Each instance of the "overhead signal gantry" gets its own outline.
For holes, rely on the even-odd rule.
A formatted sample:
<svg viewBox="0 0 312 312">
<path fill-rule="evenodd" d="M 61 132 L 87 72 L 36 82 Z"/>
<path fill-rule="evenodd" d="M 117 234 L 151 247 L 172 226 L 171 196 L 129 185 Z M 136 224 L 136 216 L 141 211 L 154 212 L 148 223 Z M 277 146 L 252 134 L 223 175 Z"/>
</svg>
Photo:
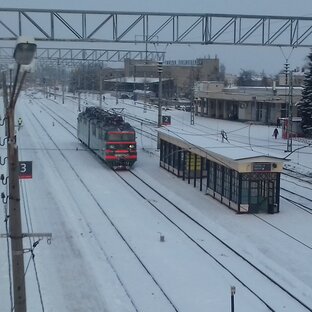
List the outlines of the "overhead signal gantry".
<svg viewBox="0 0 312 312">
<path fill-rule="evenodd" d="M 148 51 L 137 50 L 107 49 L 99 49 L 91 48 L 87 49 L 69 48 L 42 48 L 38 47 L 35 56 L 36 62 L 41 62 L 57 65 L 60 63 L 67 65 L 75 65 L 93 63 L 104 64 L 108 62 L 122 62 L 126 59 L 143 60 L 145 59 L 159 61 L 164 61 L 165 52 L 148 50 Z M 0 61 L 6 62 L 11 61 L 14 49 L 13 47 L 0 47 Z"/>
<path fill-rule="evenodd" d="M 195 13 L 124 12 L 104 11 L 72 10 L 32 9 L 0 8 L 0 40 L 14 40 L 19 36 L 26 34 L 34 36 L 36 41 L 107 42 L 121 43 L 180 44 L 207 44 L 234 45 L 271 46 L 312 47 L 312 17 L 253 15 L 231 14 Z"/>
</svg>

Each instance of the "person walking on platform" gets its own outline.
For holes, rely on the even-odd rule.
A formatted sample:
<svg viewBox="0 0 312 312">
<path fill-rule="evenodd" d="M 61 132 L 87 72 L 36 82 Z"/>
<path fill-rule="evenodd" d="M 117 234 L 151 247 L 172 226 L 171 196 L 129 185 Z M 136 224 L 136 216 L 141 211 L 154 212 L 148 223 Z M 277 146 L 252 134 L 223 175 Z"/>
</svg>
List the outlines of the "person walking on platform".
<svg viewBox="0 0 312 312">
<path fill-rule="evenodd" d="M 273 132 L 273 135 L 271 135 L 275 137 L 275 139 L 277 139 L 278 133 L 279 133 L 277 128 L 275 128 Z"/>
</svg>

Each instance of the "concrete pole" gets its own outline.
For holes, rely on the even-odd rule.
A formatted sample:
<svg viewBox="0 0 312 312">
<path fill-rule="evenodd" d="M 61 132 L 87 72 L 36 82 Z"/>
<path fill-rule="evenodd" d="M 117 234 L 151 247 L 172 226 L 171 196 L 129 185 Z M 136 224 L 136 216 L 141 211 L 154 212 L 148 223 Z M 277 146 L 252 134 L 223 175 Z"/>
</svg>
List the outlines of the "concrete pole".
<svg viewBox="0 0 312 312">
<path fill-rule="evenodd" d="M 11 249 L 13 278 L 14 310 L 16 312 L 26 312 L 26 294 L 24 268 L 24 259 L 23 240 L 21 219 L 20 204 L 19 177 L 19 172 L 18 149 L 16 142 L 14 116 L 15 106 L 20 89 L 26 74 L 26 71 L 23 75 L 18 90 L 15 95 L 17 79 L 20 69 L 20 65 L 18 65 L 15 81 L 6 114 L 7 118 L 7 152 L 8 162 L 9 184 L 9 233 L 11 241 Z"/>
<path fill-rule="evenodd" d="M 78 91 L 78 112 L 81 112 L 81 93 L 82 92 Z"/>
<path fill-rule="evenodd" d="M 162 70 L 163 70 L 162 66 L 162 62 L 158 62 L 159 83 L 158 98 L 158 121 L 157 123 L 158 127 L 161 127 L 162 121 Z M 159 135 L 158 133 L 157 142 L 157 148 L 159 151 L 160 147 L 160 140 Z"/>
<path fill-rule="evenodd" d="M 64 104 L 65 100 L 65 89 L 64 80 L 63 78 L 62 85 L 62 104 Z"/>
<path fill-rule="evenodd" d="M 157 122 L 158 127 L 161 127 L 162 111 L 162 63 L 160 62 L 159 61 L 158 66 L 159 79 L 158 102 L 158 124 Z"/>
<path fill-rule="evenodd" d="M 290 71 L 289 74 L 289 93 L 288 112 L 288 116 L 287 135 L 287 152 L 292 152 L 292 138 L 293 134 L 292 131 L 292 127 L 293 121 L 292 123 L 293 115 L 293 106 L 292 99 L 293 95 L 292 76 L 292 71 Z"/>
<path fill-rule="evenodd" d="M 54 80 L 54 100 L 56 100 L 56 77 Z"/>
<path fill-rule="evenodd" d="M 102 96 L 103 98 L 102 93 L 102 87 L 103 89 L 102 82 L 102 67 L 100 70 L 99 77 L 100 81 L 99 82 L 99 87 L 100 91 L 99 89 L 100 97 L 100 108 L 102 108 Z"/>
<path fill-rule="evenodd" d="M 116 77 L 116 106 L 118 103 L 118 81 L 119 77 Z"/>
</svg>

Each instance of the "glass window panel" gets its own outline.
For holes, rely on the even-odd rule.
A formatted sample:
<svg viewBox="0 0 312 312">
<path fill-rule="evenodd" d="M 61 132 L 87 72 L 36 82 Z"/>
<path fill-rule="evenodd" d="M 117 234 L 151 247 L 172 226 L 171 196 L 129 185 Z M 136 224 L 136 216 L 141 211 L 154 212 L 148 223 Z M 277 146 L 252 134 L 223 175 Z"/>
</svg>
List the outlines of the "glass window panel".
<svg viewBox="0 0 312 312">
<path fill-rule="evenodd" d="M 239 179 L 239 175 L 237 171 L 232 170 L 232 189 L 231 200 L 236 203 L 238 203 L 238 195 Z"/>
<path fill-rule="evenodd" d="M 131 141 L 135 141 L 135 133 L 125 133 L 119 132 L 121 133 L 109 133 L 108 136 L 108 140 L 111 141 L 125 141 L 123 142 Z"/>
<path fill-rule="evenodd" d="M 249 186 L 249 182 L 248 180 L 246 181 L 247 180 L 243 181 L 242 182 L 241 199 L 241 204 L 247 204 L 248 202 L 248 196 Z"/>
</svg>

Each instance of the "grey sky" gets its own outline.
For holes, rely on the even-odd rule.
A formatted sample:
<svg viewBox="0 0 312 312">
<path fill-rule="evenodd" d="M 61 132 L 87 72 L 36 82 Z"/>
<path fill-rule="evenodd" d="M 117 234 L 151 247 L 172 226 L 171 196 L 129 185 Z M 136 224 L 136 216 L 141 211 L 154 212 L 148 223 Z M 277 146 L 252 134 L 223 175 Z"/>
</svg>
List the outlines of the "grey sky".
<svg viewBox="0 0 312 312">
<path fill-rule="evenodd" d="M 301 16 L 312 16 L 312 0 L 263 0 L 259 1 L 253 0 L 161 0 L 154 1 L 150 0 L 115 0 L 111 1 L 97 0 L 55 0 L 51 1 L 43 0 L 0 0 L 1 7 L 14 8 L 31 8 L 87 10 L 120 11 L 174 12 L 181 13 L 216 13 L 270 15 Z M 211 57 L 218 56 L 222 64 L 224 64 L 228 73 L 237 73 L 242 69 L 253 69 L 258 72 L 263 71 L 268 74 L 272 74 L 276 73 L 283 68 L 286 56 L 291 68 L 300 67 L 304 64 L 305 57 L 309 52 L 309 48 L 297 48 L 293 50 L 289 48 L 258 47 L 228 46 L 213 45 L 207 46 L 194 45 L 188 46 L 174 45 L 176 46 L 169 46 L 166 50 L 166 59 L 191 59 L 210 56 Z M 123 44 L 122 49 L 127 48 Z"/>
</svg>

